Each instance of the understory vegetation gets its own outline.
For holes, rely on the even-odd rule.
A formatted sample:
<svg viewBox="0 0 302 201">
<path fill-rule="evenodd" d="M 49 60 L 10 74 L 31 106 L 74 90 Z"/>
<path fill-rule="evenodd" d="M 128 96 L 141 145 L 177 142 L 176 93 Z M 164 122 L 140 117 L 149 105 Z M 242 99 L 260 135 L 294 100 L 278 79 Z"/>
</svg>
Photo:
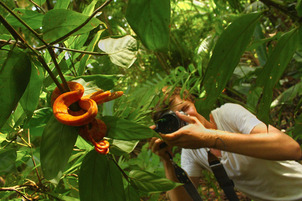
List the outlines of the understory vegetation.
<svg viewBox="0 0 302 201">
<path fill-rule="evenodd" d="M 302 0 L 296 0 L 156 0 L 5 0 L 0 0 L 0 180 L 0 200 L 72 200 L 117 201 L 166 200 L 164 192 L 180 185 L 165 178 L 163 167 L 159 158 L 148 149 L 148 139 L 159 135 L 148 127 L 153 124 L 151 119 L 152 109 L 159 100 L 164 86 L 174 87 L 179 86 L 190 91 L 197 98 L 196 107 L 199 113 L 206 116 L 216 107 L 226 102 L 231 102 L 243 105 L 265 123 L 274 125 L 301 143 L 302 133 Z M 109 154 L 100 154 L 95 151 L 94 144 L 83 139 L 79 134 L 80 127 L 62 124 L 54 118 L 51 97 L 52 91 L 57 87 L 62 93 L 70 91 L 66 84 L 71 81 L 80 83 L 85 89 L 84 96 L 99 90 L 115 92 L 123 91 L 124 95 L 111 101 L 99 103 L 96 117 L 106 124 L 106 140 L 110 143 Z M 205 200 L 224 200 L 224 196 L 211 174 L 204 172 L 200 193 Z M 180 164 L 180 149 L 174 148 L 174 161 Z M 240 194 L 242 200 L 250 200 Z"/>
</svg>

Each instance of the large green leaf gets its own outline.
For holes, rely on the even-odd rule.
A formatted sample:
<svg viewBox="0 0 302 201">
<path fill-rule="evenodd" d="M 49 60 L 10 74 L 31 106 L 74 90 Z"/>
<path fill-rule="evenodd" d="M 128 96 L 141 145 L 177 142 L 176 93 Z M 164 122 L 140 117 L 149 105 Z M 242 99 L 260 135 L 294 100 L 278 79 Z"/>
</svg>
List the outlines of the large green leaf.
<svg viewBox="0 0 302 201">
<path fill-rule="evenodd" d="M 0 152 L 0 162 L 1 160 L 0 167 L 0 175 L 2 175 L 6 173 L 9 173 L 14 167 L 15 169 L 15 163 L 17 156 L 16 150 L 14 149 L 7 148 L 5 149 L 1 149 Z"/>
<path fill-rule="evenodd" d="M 136 59 L 137 47 L 137 41 L 132 36 L 128 35 L 125 36 L 120 38 L 110 38 L 104 39 L 99 41 L 98 46 L 101 50 L 107 53 L 112 63 L 121 67 L 128 68 L 134 63 Z"/>
<path fill-rule="evenodd" d="M 103 120 L 106 124 L 108 128 L 108 133 L 107 135 L 109 138 L 121 140 L 138 140 L 145 139 L 153 137 L 159 137 L 159 136 L 156 132 L 149 128 L 128 120 L 124 119 L 120 119 L 116 117 L 112 116 L 107 116 L 103 118 Z"/>
<path fill-rule="evenodd" d="M 225 87 L 230 77 L 232 76 L 233 72 L 236 67 L 252 36 L 256 25 L 261 15 L 260 13 L 252 13 L 250 14 L 242 15 L 229 25 L 226 30 L 222 33 L 217 42 L 214 49 L 211 57 L 202 83 L 206 91 L 206 94 L 202 101 L 202 104 L 198 104 L 198 111 L 207 117 L 213 107 L 215 102 Z"/>
<path fill-rule="evenodd" d="M 59 123 L 52 115 L 52 117 L 47 124 L 44 130 L 42 137 L 40 152 L 42 170 L 46 179 L 53 179 L 58 177 L 64 170 L 67 164 L 69 158 L 71 154 L 78 135 L 78 131 L 76 127 L 69 126 Z"/>
<path fill-rule="evenodd" d="M 126 13 L 126 18 L 128 22 L 133 30 L 141 40 L 142 42 L 148 49 L 158 51 L 156 50 L 164 51 L 168 49 L 169 41 L 169 35 L 170 13 L 170 0 L 129 0 Z"/>
<path fill-rule="evenodd" d="M 258 118 L 264 122 L 269 124 L 269 113 L 273 95 L 273 89 L 276 84 L 282 75 L 288 64 L 291 60 L 298 46 L 299 37 L 299 33 L 298 29 L 293 29 L 283 35 L 278 41 L 277 45 L 269 56 L 266 64 L 263 68 L 262 73 L 258 77 L 256 82 L 258 87 L 264 87 L 262 95 L 260 102 L 258 106 Z"/>
<path fill-rule="evenodd" d="M 9 52 L 7 58 L 4 63 L 0 67 L 0 98 L 0 130 L 11 114 L 14 109 L 15 109 L 27 86 L 30 78 L 31 70 L 31 63 L 28 57 L 24 52 L 14 50 Z"/>
<path fill-rule="evenodd" d="M 20 100 L 20 102 L 24 110 L 28 117 L 30 117 L 36 108 L 37 108 L 39 101 L 41 89 L 43 83 L 44 77 L 44 73 L 42 67 L 38 65 L 34 65 L 34 63 L 32 63 L 32 66 L 30 80 L 28 84 L 28 86 Z"/>
<path fill-rule="evenodd" d="M 53 9 L 46 13 L 46 14 L 43 19 L 43 31 L 44 35 L 43 36 L 46 41 L 50 42 L 55 40 L 65 35 L 76 28 L 83 23 L 88 19 L 88 16 L 82 14 L 71 10 L 61 9 Z M 94 18 L 82 28 L 78 31 L 72 35 L 76 35 L 86 33 L 90 31 L 100 25 L 102 22 L 96 18 Z"/>
<path fill-rule="evenodd" d="M 82 163 L 79 176 L 79 183 L 80 197 L 81 201 L 125 201 L 125 195 L 121 173 L 119 169 L 113 161 L 109 159 L 106 155 L 102 155 L 98 153 L 94 150 L 91 150 L 85 157 Z"/>
<path fill-rule="evenodd" d="M 132 170 L 129 174 L 129 176 L 135 187 L 144 192 L 155 193 L 157 193 L 167 191 L 172 189 L 182 184 L 176 183 L 166 178 L 163 178 L 151 173 L 145 171 L 139 170 Z"/>
<path fill-rule="evenodd" d="M 22 8 L 18 8 L 14 10 L 14 11 L 20 14 L 20 18 L 28 25 L 33 29 L 40 29 L 42 26 L 42 22 L 44 15 L 36 11 L 21 9 Z M 17 20 L 14 16 L 10 15 L 5 19 L 13 26 L 16 27 L 20 27 L 25 28 L 25 26 Z"/>
</svg>

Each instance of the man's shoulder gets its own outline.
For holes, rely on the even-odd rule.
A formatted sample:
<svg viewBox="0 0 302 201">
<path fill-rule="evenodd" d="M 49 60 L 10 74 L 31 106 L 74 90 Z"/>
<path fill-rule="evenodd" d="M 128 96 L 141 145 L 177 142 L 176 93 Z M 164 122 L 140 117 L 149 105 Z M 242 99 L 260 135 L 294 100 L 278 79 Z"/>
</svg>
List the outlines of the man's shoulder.
<svg viewBox="0 0 302 201">
<path fill-rule="evenodd" d="M 219 107 L 218 107 L 211 112 L 214 113 L 215 113 L 219 115 L 221 114 L 223 115 L 230 114 L 234 114 L 234 112 L 247 111 L 244 107 L 238 104 L 234 103 L 226 103 L 224 104 Z"/>
<path fill-rule="evenodd" d="M 239 104 L 233 103 L 225 103 L 218 108 L 223 109 L 228 109 L 232 108 L 239 109 L 244 109 L 245 111 L 245 108 Z"/>
</svg>

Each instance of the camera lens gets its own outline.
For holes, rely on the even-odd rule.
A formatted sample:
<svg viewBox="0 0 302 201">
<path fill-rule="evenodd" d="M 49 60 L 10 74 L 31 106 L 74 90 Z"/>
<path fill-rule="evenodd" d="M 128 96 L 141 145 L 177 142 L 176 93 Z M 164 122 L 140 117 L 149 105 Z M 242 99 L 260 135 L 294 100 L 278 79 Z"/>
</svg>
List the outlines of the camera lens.
<svg viewBox="0 0 302 201">
<path fill-rule="evenodd" d="M 164 115 L 158 120 L 157 125 L 158 129 L 158 131 L 164 134 L 171 133 L 176 131 L 181 127 L 180 124 L 179 118 L 177 117 L 175 113 L 169 113 Z"/>
</svg>

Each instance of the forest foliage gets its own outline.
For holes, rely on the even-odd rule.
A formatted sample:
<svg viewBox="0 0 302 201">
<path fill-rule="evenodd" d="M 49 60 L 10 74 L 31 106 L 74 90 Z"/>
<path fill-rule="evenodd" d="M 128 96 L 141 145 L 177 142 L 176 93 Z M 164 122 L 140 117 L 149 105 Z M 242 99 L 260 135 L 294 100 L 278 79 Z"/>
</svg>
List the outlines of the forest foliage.
<svg viewBox="0 0 302 201">
<path fill-rule="evenodd" d="M 0 155 L 0 197 L 7 200 L 88 200 L 99 200 L 132 201 L 144 199 L 158 200 L 159 194 L 180 185 L 165 178 L 159 159 L 148 150 L 146 140 L 158 134 L 150 129 L 152 109 L 162 94 L 162 87 L 167 86 L 174 87 L 179 86 L 190 91 L 197 99 L 195 104 L 199 112 L 205 116 L 214 108 L 226 102 L 233 102 L 243 105 L 267 124 L 273 124 L 297 140 L 302 138 L 302 89 L 301 85 L 302 69 L 302 0 L 264 0 L 260 1 L 248 0 L 126 0 L 122 1 L 112 0 L 103 1 L 95 0 L 62 0 L 58 1 L 46 0 L 0 0 L 0 7 Z M 104 121 L 108 129 L 105 138 L 110 142 L 110 151 L 108 155 L 103 155 L 96 152 L 92 144 L 80 137 L 78 127 L 64 125 L 56 120 L 53 115 L 51 101 L 51 93 L 57 87 L 64 92 L 67 81 L 73 81 L 83 84 L 86 94 L 99 90 L 123 91 L 124 95 L 118 99 L 99 105 L 97 117 Z M 177 153 L 175 160 L 179 160 Z"/>
</svg>

